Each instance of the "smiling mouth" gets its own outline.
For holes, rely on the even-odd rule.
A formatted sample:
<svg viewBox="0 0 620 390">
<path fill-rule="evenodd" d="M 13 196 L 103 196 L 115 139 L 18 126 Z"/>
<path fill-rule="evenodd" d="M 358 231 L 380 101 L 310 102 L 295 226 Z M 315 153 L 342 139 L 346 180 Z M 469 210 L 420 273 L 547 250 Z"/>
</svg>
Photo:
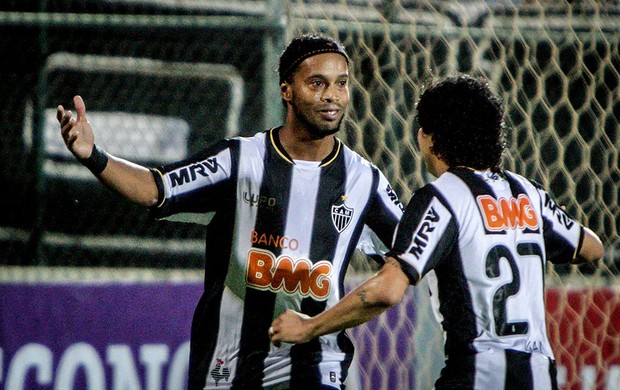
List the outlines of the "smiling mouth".
<svg viewBox="0 0 620 390">
<path fill-rule="evenodd" d="M 327 119 L 331 119 L 332 120 L 337 118 L 339 113 L 340 113 L 340 110 L 321 110 L 320 112 L 321 116 Z"/>
</svg>

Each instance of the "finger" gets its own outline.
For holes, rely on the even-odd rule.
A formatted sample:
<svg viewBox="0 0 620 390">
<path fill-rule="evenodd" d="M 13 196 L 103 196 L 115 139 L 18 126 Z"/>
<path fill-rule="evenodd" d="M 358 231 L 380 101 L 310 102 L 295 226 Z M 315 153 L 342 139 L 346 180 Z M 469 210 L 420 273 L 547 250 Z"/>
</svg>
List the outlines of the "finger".
<svg viewBox="0 0 620 390">
<path fill-rule="evenodd" d="M 79 133 L 75 128 L 74 128 L 70 130 L 65 137 L 66 143 L 69 146 L 75 142 L 78 137 Z"/>
<path fill-rule="evenodd" d="M 64 141 L 66 145 L 70 147 L 78 138 L 80 133 L 79 133 L 78 129 L 74 126 L 75 124 L 75 119 L 71 119 L 70 123 L 61 129 L 61 133 Z"/>
<path fill-rule="evenodd" d="M 269 336 L 272 343 L 275 347 L 280 347 L 281 343 L 281 342 L 279 339 L 279 335 L 275 335 L 277 334 L 272 325 L 268 330 Z"/>
<path fill-rule="evenodd" d="M 77 114 L 77 120 L 78 122 L 84 120 L 86 120 L 86 111 L 85 104 L 81 96 L 77 95 L 74 98 L 74 103 Z"/>
<path fill-rule="evenodd" d="M 64 108 L 62 105 L 58 105 L 57 107 L 57 111 L 56 116 L 59 123 L 61 122 L 62 118 L 64 115 Z"/>
<path fill-rule="evenodd" d="M 64 118 L 63 119 L 61 123 L 61 134 L 65 137 L 67 136 L 70 131 L 74 128 L 75 124 L 75 119 L 62 117 Z"/>
<path fill-rule="evenodd" d="M 72 116 L 72 112 L 69 110 L 64 110 L 62 116 L 60 119 L 60 123 L 61 127 L 63 127 L 67 125 L 67 124 L 70 120 Z"/>
</svg>

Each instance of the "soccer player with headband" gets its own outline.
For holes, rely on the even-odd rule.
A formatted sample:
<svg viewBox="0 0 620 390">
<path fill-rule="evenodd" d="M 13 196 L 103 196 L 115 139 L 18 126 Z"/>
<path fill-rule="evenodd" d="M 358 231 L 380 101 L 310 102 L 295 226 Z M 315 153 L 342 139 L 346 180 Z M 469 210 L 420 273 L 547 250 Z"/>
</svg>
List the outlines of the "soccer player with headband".
<svg viewBox="0 0 620 390">
<path fill-rule="evenodd" d="M 147 168 L 109 154 L 95 144 L 95 134 L 88 121 L 84 100 L 77 95 L 74 100 L 77 117 L 59 105 L 57 114 L 62 136 L 69 150 L 107 186 L 132 201 L 150 208 L 157 218 L 206 223 L 205 289 L 196 309 L 191 332 L 189 389 L 289 389 L 338 389 L 343 386 L 353 354 L 353 345 L 344 332 L 335 332 L 298 345 L 272 346 L 268 331 L 273 319 L 289 308 L 312 317 L 332 306 L 344 296 L 344 276 L 353 252 L 359 248 L 373 255 L 378 237 L 388 247 L 404 209 L 384 175 L 376 167 L 348 148 L 334 135 L 340 129 L 349 101 L 349 56 L 336 40 L 320 35 L 304 34 L 293 39 L 280 57 L 280 92 L 286 111 L 285 124 L 249 137 L 235 137 L 214 143 L 186 160 L 159 167 Z"/>
</svg>

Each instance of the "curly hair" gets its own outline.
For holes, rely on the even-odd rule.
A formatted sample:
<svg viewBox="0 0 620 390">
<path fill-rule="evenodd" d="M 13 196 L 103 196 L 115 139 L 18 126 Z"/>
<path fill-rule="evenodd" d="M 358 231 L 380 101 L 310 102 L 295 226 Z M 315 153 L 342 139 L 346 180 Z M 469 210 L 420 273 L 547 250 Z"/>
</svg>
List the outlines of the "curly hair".
<svg viewBox="0 0 620 390">
<path fill-rule="evenodd" d="M 490 90 L 487 82 L 468 75 L 462 75 L 446 78 L 432 85 L 423 92 L 416 106 L 417 112 L 416 119 L 424 133 L 431 135 L 433 142 L 432 151 L 451 167 L 464 166 L 480 170 L 487 169 L 498 170 L 502 155 L 506 145 L 505 128 L 503 118 L 504 109 L 502 99 Z"/>
</svg>

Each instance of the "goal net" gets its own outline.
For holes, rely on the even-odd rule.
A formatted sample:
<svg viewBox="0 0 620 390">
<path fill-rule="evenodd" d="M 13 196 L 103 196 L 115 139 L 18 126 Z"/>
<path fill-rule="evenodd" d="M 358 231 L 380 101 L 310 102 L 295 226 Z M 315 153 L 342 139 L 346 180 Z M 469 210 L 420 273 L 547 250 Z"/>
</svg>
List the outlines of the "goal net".
<svg viewBox="0 0 620 390">
<path fill-rule="evenodd" d="M 443 2 L 397 0 L 391 1 L 332 1 L 306 0 L 291 2 L 289 10 L 293 32 L 323 31 L 340 38 L 352 57 L 352 101 L 346 126 L 346 139 L 349 144 L 384 169 L 404 202 L 429 179 L 417 154 L 414 104 L 426 83 L 442 76 L 466 73 L 485 77 L 506 102 L 510 147 L 503 166 L 542 183 L 567 210 L 599 234 L 606 247 L 606 258 L 592 266 L 549 266 L 547 280 L 548 328 L 558 362 L 560 387 L 564 389 L 620 389 L 620 342 L 618 336 L 620 321 L 620 300 L 618 277 L 620 208 L 618 199 L 620 174 L 618 157 L 620 112 L 620 7 L 591 2 L 483 2 L 479 1 Z M 373 358 L 364 360 L 363 388 L 431 388 L 443 364 L 442 338 L 430 313 L 423 283 L 409 294 L 406 301 L 395 310 L 353 331 L 358 343 L 358 356 Z"/>
</svg>

